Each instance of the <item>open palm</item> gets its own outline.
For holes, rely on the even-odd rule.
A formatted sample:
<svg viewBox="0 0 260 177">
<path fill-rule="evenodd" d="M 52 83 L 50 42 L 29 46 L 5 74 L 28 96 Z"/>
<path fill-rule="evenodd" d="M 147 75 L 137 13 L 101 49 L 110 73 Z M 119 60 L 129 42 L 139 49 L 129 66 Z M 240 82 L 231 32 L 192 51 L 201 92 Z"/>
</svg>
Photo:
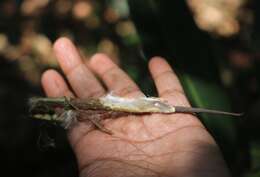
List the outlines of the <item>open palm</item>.
<svg viewBox="0 0 260 177">
<path fill-rule="evenodd" d="M 174 114 L 170 115 L 160 114 L 154 114 L 142 116 L 132 116 L 122 117 L 115 119 L 106 119 L 102 123 L 105 127 L 113 132 L 112 136 L 92 127 L 89 124 L 81 123 L 71 129 L 68 133 L 69 139 L 78 160 L 80 175 L 83 176 L 195 176 L 228 176 L 227 169 L 216 144 L 199 120 L 195 116 L 188 114 Z M 60 38 L 54 45 L 54 50 L 60 65 L 68 80 L 72 91 L 59 73 L 53 70 L 49 70 L 44 73 L 42 77 L 42 84 L 47 95 L 51 97 L 59 97 L 64 96 L 84 98 L 91 97 L 99 97 L 111 91 L 116 95 L 124 97 L 139 97 L 144 95 L 126 73 L 111 61 L 106 55 L 100 54 L 94 55 L 87 64 L 83 62 L 74 45 L 67 38 Z M 159 96 L 173 105 L 190 106 L 177 77 L 171 68 L 165 60 L 156 56 L 149 62 L 149 68 L 156 85 Z M 103 82 L 106 88 L 100 83 L 99 79 Z"/>
</svg>

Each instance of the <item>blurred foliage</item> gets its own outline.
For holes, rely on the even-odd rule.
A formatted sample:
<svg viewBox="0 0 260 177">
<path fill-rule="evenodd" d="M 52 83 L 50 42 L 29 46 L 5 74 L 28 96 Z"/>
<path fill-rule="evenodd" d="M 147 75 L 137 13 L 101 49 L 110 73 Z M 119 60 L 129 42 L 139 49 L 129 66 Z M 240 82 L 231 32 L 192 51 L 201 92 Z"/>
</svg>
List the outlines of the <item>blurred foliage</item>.
<svg viewBox="0 0 260 177">
<path fill-rule="evenodd" d="M 225 24 L 224 19 L 213 25 L 214 28 L 203 28 L 203 26 L 198 27 L 208 31 L 208 33 L 199 30 L 194 20 L 194 18 L 199 26 L 196 11 L 193 17 L 189 10 L 188 6 L 182 1 L 175 1 L 165 0 L 163 1 L 149 0 L 140 1 L 136 0 L 129 1 L 131 14 L 143 43 L 144 53 L 148 58 L 155 55 L 165 56 L 178 72 L 187 95 L 193 106 L 204 107 L 227 110 L 242 110 L 246 111 L 249 108 L 243 103 L 244 99 L 252 98 L 240 95 L 238 103 L 233 101 L 238 98 L 232 96 L 234 91 L 241 94 L 257 92 L 258 84 L 254 85 L 254 89 L 250 88 L 240 89 L 236 88 L 241 76 L 246 72 L 254 72 L 256 68 L 252 67 L 255 62 L 254 53 L 250 53 L 250 49 L 252 44 L 250 36 L 252 28 L 250 28 L 253 11 L 247 6 L 242 6 L 245 2 L 235 1 L 242 7 L 236 9 L 237 13 L 231 13 L 233 20 L 236 20 L 236 30 L 226 31 L 218 31 L 217 29 L 225 30 L 223 26 Z M 236 176 L 240 175 L 247 170 L 249 163 L 248 137 L 240 132 L 247 128 L 246 121 L 227 118 L 223 120 L 223 117 L 203 114 L 199 116 L 217 141 L 232 172 Z M 219 14 L 225 16 L 230 7 L 225 7 L 228 2 L 218 1 L 206 1 L 199 1 L 204 4 L 197 3 L 192 10 L 198 6 L 207 5 L 199 11 L 202 15 L 204 11 L 214 14 L 214 9 L 208 12 L 209 9 L 216 8 Z M 244 84 L 251 85 L 251 75 Z M 243 11 L 247 11 L 243 17 L 239 16 Z M 210 16 L 212 20 L 215 16 Z M 207 6 L 212 5 L 212 8 Z"/>
<path fill-rule="evenodd" d="M 210 0 L 186 0 L 191 9 L 194 15 L 194 19 L 199 28 L 208 31 L 213 34 L 218 36 L 229 37 L 238 33 L 240 29 L 241 22 L 246 23 L 251 23 L 253 17 L 252 12 L 246 9 L 244 5 L 249 1 L 247 0 L 232 0 L 228 1 L 224 0 L 216 0 L 218 1 Z"/>
<path fill-rule="evenodd" d="M 260 176 L 260 169 L 259 171 L 260 167 L 260 146 L 259 142 L 253 142 L 251 145 L 250 154 L 252 158 L 252 168 L 251 166 L 252 170 L 247 174 L 246 173 L 246 177 L 256 177 Z"/>
<path fill-rule="evenodd" d="M 57 67 L 57 63 L 52 52 L 52 43 L 60 36 L 66 36 L 72 39 L 77 45 L 80 51 L 88 59 L 94 52 L 102 52 L 107 54 L 117 63 L 119 63 L 119 56 L 124 56 L 121 58 L 128 58 L 135 57 L 136 53 L 132 54 L 138 47 L 139 39 L 136 33 L 134 25 L 129 18 L 129 14 L 127 2 L 114 0 L 108 1 L 81 1 L 59 0 L 52 1 L 46 0 L 33 0 L 15 1 L 10 0 L 8 1 L 1 1 L 1 10 L 0 19 L 1 23 L 0 36 L 0 54 L 11 60 L 17 60 L 27 79 L 37 85 L 39 82 L 40 75 L 43 70 L 48 67 Z"/>
<path fill-rule="evenodd" d="M 35 176 L 77 176 L 77 165 L 72 152 L 68 144 L 63 130 L 51 127 L 47 127 L 40 122 L 32 121 L 26 117 L 27 113 L 26 99 L 30 96 L 43 94 L 40 85 L 40 75 L 47 68 L 59 68 L 52 52 L 52 44 L 59 36 L 66 36 L 73 40 L 86 60 L 93 54 L 97 52 L 105 53 L 111 57 L 115 63 L 121 65 L 149 96 L 155 94 L 154 86 L 147 69 L 149 58 L 156 55 L 164 56 L 172 65 L 180 77 L 187 95 L 194 106 L 241 112 L 247 112 L 245 119 L 237 120 L 230 118 L 222 118 L 218 116 L 199 115 L 203 122 L 217 141 L 234 176 L 260 176 L 259 166 L 260 152 L 259 143 L 260 137 L 258 131 L 260 127 L 259 71 L 260 17 L 259 11 L 260 3 L 256 0 L 189 0 L 183 1 L 161 0 L 102 0 L 98 1 L 90 0 L 1 0 L 0 5 L 0 125 L 0 153 L 5 162 L 1 169 L 10 176 L 24 175 Z M 57 147 L 53 148 L 53 138 Z"/>
</svg>

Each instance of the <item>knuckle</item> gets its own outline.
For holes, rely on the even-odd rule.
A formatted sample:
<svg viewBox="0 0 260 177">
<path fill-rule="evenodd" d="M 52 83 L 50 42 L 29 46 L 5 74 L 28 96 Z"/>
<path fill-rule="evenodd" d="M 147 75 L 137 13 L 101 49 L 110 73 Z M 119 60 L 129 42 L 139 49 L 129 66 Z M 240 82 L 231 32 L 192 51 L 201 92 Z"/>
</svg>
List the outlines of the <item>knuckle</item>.
<svg viewBox="0 0 260 177">
<path fill-rule="evenodd" d="M 154 79 L 155 81 L 160 80 L 162 77 L 166 77 L 173 74 L 173 71 L 169 70 L 167 70 L 163 72 L 154 77 Z"/>
<path fill-rule="evenodd" d="M 161 92 L 160 95 L 161 97 L 174 96 L 172 95 L 177 96 L 183 96 L 186 94 L 183 92 L 184 91 L 179 89 L 173 88 L 169 89 L 167 89 Z"/>
<path fill-rule="evenodd" d="M 140 92 L 139 88 L 135 87 L 137 86 L 131 85 L 133 86 L 129 86 L 121 88 L 115 91 L 115 93 L 119 95 L 120 96 L 126 96 L 133 93 Z"/>
</svg>

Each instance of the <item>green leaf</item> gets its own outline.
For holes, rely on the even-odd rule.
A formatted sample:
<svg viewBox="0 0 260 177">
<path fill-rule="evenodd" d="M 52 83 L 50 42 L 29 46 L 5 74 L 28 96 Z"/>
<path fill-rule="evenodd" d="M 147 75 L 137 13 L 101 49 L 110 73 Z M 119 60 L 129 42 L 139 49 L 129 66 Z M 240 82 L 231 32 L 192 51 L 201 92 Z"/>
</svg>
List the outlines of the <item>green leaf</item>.
<svg viewBox="0 0 260 177">
<path fill-rule="evenodd" d="M 213 82 L 206 81 L 196 77 L 186 74 L 180 74 L 180 78 L 184 88 L 185 92 L 189 99 L 193 107 L 198 107 L 212 109 L 227 111 L 231 112 L 230 105 L 230 101 L 223 88 Z M 239 118 L 235 117 L 225 116 L 221 115 L 205 114 L 200 114 L 199 116 L 201 120 L 216 140 L 220 146 L 224 154 L 225 154 L 226 160 L 231 161 L 236 157 L 235 149 L 237 149 L 237 122 Z"/>
</svg>

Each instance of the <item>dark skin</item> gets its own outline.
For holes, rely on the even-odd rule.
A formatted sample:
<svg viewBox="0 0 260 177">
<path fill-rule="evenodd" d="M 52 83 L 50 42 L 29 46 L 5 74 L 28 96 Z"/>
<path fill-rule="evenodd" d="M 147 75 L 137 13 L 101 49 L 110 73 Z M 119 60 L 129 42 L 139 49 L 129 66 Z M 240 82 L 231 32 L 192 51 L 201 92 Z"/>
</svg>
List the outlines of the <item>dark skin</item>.
<svg viewBox="0 0 260 177">
<path fill-rule="evenodd" d="M 113 135 L 107 134 L 85 123 L 80 123 L 72 128 L 68 133 L 69 140 L 77 158 L 79 167 L 79 172 L 81 177 L 93 176 L 97 177 L 132 176 L 140 177 L 153 176 L 193 176 L 228 177 L 229 173 L 218 147 L 215 141 L 207 131 L 198 118 L 190 114 L 175 113 L 170 115 L 160 114 L 155 114 L 140 116 L 134 116 L 120 117 L 116 119 L 107 119 L 102 122 L 105 128 L 113 131 Z M 50 97 L 62 97 L 62 96 L 83 98 L 94 97 L 99 97 L 107 93 L 112 91 L 115 95 L 132 98 L 144 95 L 136 84 L 132 81 L 128 75 L 115 64 L 105 55 L 101 54 L 93 55 L 88 63 L 84 63 L 77 50 L 70 40 L 63 38 L 59 38 L 54 45 L 54 51 L 61 67 L 68 80 L 70 85 L 73 90 L 70 90 L 68 86 L 60 74 L 54 70 L 49 70 L 44 73 L 42 77 L 42 84 L 46 94 Z M 149 67 L 150 71 L 156 85 L 159 97 L 163 98 L 173 105 L 186 106 L 190 105 L 184 93 L 181 85 L 176 75 L 167 62 L 163 58 L 155 57 L 150 60 Z M 105 89 L 99 81 L 103 82 L 106 88 Z"/>
</svg>

